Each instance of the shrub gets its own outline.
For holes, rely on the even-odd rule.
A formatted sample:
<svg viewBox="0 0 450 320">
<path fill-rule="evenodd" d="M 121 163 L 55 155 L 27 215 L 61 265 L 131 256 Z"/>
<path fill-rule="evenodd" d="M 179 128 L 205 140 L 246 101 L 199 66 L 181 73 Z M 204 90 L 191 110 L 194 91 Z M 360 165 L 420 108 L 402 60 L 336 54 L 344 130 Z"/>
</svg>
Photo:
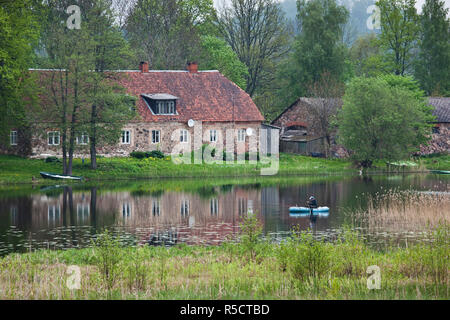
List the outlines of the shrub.
<svg viewBox="0 0 450 320">
<path fill-rule="evenodd" d="M 161 159 L 165 157 L 164 153 L 158 150 L 152 150 L 154 151 L 149 151 L 145 152 L 141 151 L 134 151 L 130 153 L 130 156 L 139 159 L 150 158 L 150 157 L 154 158 L 158 158 Z"/>
<path fill-rule="evenodd" d="M 94 241 L 93 245 L 96 250 L 94 251 L 99 254 L 96 256 L 95 263 L 99 268 L 103 278 L 109 291 L 112 289 L 118 277 L 119 273 L 119 262 L 121 261 L 120 248 L 120 242 L 106 229 L 105 232 L 99 235 L 97 239 Z"/>
<path fill-rule="evenodd" d="M 49 156 L 51 157 L 47 157 L 45 160 L 46 163 L 56 163 L 61 162 L 61 160 L 54 156 Z"/>
<path fill-rule="evenodd" d="M 248 213 L 244 218 L 241 224 L 241 232 L 240 243 L 245 252 L 248 252 L 252 261 L 256 256 L 258 251 L 258 247 L 261 242 L 262 228 L 261 224 L 254 214 Z"/>
<path fill-rule="evenodd" d="M 130 153 L 130 156 L 134 158 L 141 159 L 145 158 L 146 157 L 146 153 L 141 151 L 134 151 Z"/>
<path fill-rule="evenodd" d="M 161 159 L 165 157 L 164 153 L 159 150 L 154 150 L 152 151 L 146 152 L 145 155 L 148 159 L 150 157 L 154 158 L 158 158 Z"/>
</svg>

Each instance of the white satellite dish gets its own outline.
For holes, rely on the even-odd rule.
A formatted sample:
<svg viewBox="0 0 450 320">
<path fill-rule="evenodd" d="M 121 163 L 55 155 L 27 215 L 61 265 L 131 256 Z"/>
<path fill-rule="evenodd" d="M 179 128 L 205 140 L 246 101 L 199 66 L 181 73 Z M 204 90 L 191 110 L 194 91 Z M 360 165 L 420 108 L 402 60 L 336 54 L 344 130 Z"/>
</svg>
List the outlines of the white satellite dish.
<svg viewBox="0 0 450 320">
<path fill-rule="evenodd" d="M 193 119 L 189 119 L 188 121 L 188 125 L 189 127 L 193 127 L 195 122 Z"/>
<path fill-rule="evenodd" d="M 252 128 L 248 128 L 246 129 L 246 133 L 248 136 L 252 136 L 253 134 L 253 129 Z"/>
</svg>

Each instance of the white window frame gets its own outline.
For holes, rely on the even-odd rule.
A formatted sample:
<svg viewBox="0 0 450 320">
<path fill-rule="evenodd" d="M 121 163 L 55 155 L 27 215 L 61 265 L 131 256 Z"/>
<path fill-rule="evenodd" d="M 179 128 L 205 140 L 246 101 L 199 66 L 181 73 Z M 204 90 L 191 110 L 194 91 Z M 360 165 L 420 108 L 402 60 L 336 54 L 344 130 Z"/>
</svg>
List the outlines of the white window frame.
<svg viewBox="0 0 450 320">
<path fill-rule="evenodd" d="M 83 132 L 83 133 L 76 137 L 76 143 L 79 145 L 87 145 L 89 142 L 89 136 L 87 132 Z"/>
<path fill-rule="evenodd" d="M 121 137 L 121 141 L 120 139 L 121 144 L 127 145 L 131 144 L 131 130 L 127 129 L 126 130 L 122 130 Z M 128 133 L 128 136 L 125 134 Z M 126 139 L 127 138 L 129 139 Z"/>
<path fill-rule="evenodd" d="M 189 141 L 189 135 L 187 130 L 185 129 L 181 129 L 180 132 L 180 142 L 183 143 L 188 143 Z"/>
<path fill-rule="evenodd" d="M 17 131 L 10 131 L 10 145 L 12 146 L 16 146 L 17 144 L 18 139 L 18 135 Z"/>
<path fill-rule="evenodd" d="M 217 142 L 217 130 L 215 129 L 211 129 L 209 130 L 210 138 L 210 142 Z"/>
<path fill-rule="evenodd" d="M 60 132 L 58 131 L 49 131 L 47 134 L 47 139 L 48 145 L 52 146 L 56 146 L 60 144 Z M 57 136 L 58 143 L 55 143 L 56 138 Z"/>
<path fill-rule="evenodd" d="M 159 144 L 161 140 L 161 130 L 152 130 L 151 133 L 151 143 L 154 144 Z M 156 138 L 157 136 L 157 140 Z"/>
<path fill-rule="evenodd" d="M 175 109 L 175 102 L 173 101 L 169 101 L 161 100 L 156 102 L 156 106 L 157 114 L 162 115 L 174 115 L 176 114 Z"/>
<path fill-rule="evenodd" d="M 237 141 L 240 142 L 245 142 L 246 136 L 246 129 L 238 129 L 237 137 Z"/>
</svg>

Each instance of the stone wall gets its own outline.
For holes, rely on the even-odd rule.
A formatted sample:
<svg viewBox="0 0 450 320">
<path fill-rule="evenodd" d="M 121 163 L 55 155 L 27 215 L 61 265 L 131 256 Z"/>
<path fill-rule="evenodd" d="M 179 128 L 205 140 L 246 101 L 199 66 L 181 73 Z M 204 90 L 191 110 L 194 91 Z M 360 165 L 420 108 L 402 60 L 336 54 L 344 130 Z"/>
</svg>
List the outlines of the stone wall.
<svg viewBox="0 0 450 320">
<path fill-rule="evenodd" d="M 450 152 L 450 123 L 440 123 L 438 126 L 439 133 L 432 133 L 432 139 L 427 146 L 421 146 L 420 153 L 422 155 L 426 155 L 436 153 L 441 153 Z"/>
<path fill-rule="evenodd" d="M 231 122 L 196 122 L 195 126 L 191 128 L 185 122 L 167 122 L 163 123 L 130 123 L 122 128 L 130 131 L 130 144 L 123 144 L 119 141 L 116 145 L 108 146 L 98 147 L 97 151 L 98 155 L 107 157 L 120 156 L 127 156 L 133 151 L 146 151 L 159 150 L 169 155 L 174 149 L 181 150 L 193 149 L 199 145 L 206 144 L 216 145 L 209 141 L 209 130 L 213 129 L 217 130 L 218 138 L 218 143 L 225 140 L 226 130 L 235 129 L 235 152 L 242 152 L 250 150 L 256 150 L 259 138 L 260 122 L 238 122 L 234 124 Z M 47 131 L 52 131 L 53 129 L 38 131 L 41 132 L 34 135 L 32 141 L 32 157 L 61 156 L 61 146 L 49 146 L 47 140 Z M 253 132 L 252 140 L 247 136 L 245 142 L 237 142 L 237 130 L 251 128 Z M 89 145 L 76 145 L 75 157 L 88 157 L 89 153 Z M 180 143 L 180 129 L 188 130 L 188 142 L 184 143 Z M 152 143 L 152 130 L 160 130 L 160 143 Z M 256 141 L 256 146 L 254 143 L 250 149 L 249 141 Z"/>
</svg>

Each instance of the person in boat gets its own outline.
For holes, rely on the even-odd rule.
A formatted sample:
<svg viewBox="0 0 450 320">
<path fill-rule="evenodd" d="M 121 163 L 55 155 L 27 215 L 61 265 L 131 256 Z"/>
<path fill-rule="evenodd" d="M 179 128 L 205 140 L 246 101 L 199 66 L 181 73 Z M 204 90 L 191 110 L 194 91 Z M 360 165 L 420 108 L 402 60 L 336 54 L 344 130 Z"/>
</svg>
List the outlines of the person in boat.
<svg viewBox="0 0 450 320">
<path fill-rule="evenodd" d="M 308 207 L 311 209 L 317 208 L 318 207 L 317 202 L 317 201 L 314 196 L 311 196 L 307 202 Z"/>
</svg>

